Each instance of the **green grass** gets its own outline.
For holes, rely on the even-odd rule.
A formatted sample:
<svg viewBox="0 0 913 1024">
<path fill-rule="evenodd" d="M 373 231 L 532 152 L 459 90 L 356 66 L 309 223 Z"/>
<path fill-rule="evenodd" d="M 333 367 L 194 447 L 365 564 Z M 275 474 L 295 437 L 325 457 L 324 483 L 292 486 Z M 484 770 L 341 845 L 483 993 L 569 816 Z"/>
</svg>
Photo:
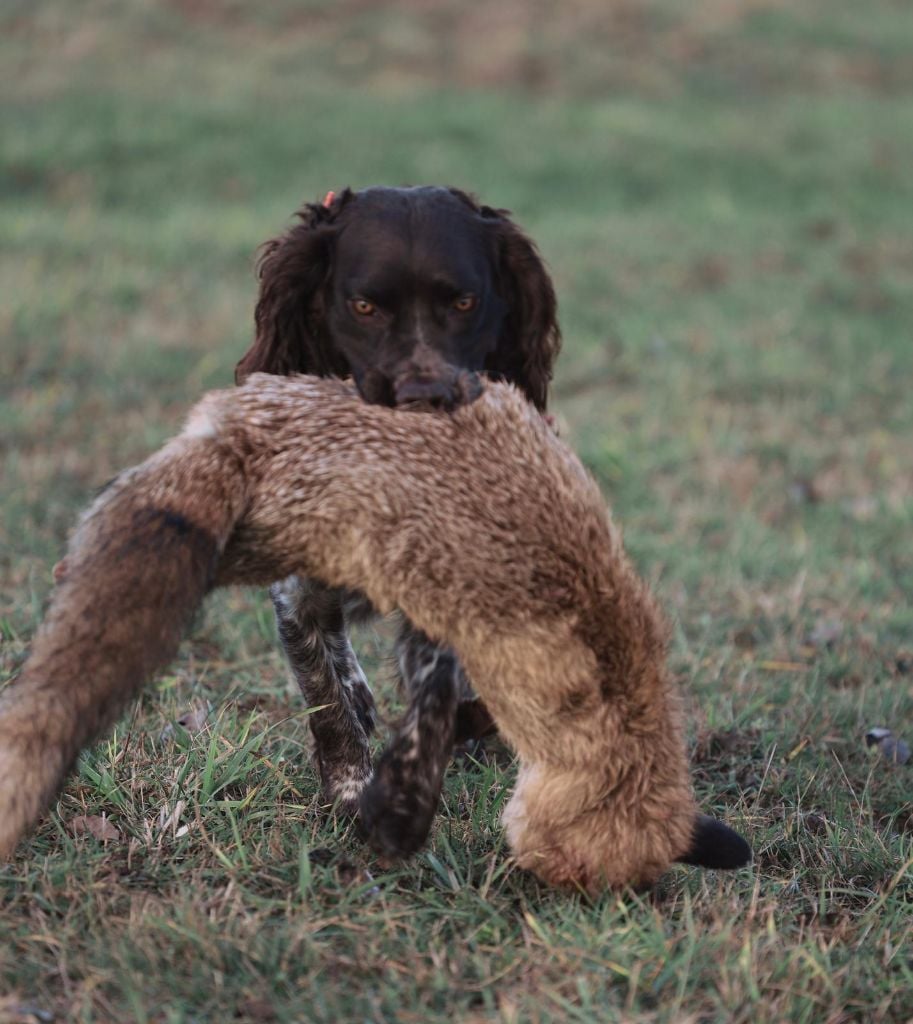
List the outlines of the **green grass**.
<svg viewBox="0 0 913 1024">
<path fill-rule="evenodd" d="M 15 677 L 37 624 L 68 529 L 95 487 L 169 436 L 202 389 L 226 384 L 251 335 L 254 248 L 283 226 L 298 203 L 350 183 L 452 182 L 513 210 L 538 241 L 556 276 L 566 340 L 554 401 L 566 435 L 605 486 L 631 551 L 675 622 L 672 664 L 689 702 L 696 788 L 703 803 L 751 837 L 756 866 L 729 877 L 676 869 L 654 894 L 588 901 L 546 890 L 512 868 L 497 819 L 513 775 L 506 755 L 452 769 L 431 844 L 409 864 L 385 869 L 320 805 L 307 752 L 306 710 L 288 689 L 265 596 L 241 591 L 213 599 L 176 663 L 111 735 L 86 754 L 51 814 L 0 875 L 0 1021 L 107 1021 L 836 1022 L 913 1020 L 913 769 L 879 762 L 862 743 L 866 728 L 887 723 L 913 743 L 913 175 L 913 20 L 903 0 L 700 3 L 455 4 L 275 3 L 257 14 L 238 2 L 28 4 L 14 0 L 0 13 L 0 494 L 0 680 Z M 383 624 L 360 639 L 388 719 L 396 714 Z M 191 734 L 165 726 L 210 701 L 207 728 Z M 77 834 L 74 818 L 105 814 L 117 838 Z"/>
</svg>

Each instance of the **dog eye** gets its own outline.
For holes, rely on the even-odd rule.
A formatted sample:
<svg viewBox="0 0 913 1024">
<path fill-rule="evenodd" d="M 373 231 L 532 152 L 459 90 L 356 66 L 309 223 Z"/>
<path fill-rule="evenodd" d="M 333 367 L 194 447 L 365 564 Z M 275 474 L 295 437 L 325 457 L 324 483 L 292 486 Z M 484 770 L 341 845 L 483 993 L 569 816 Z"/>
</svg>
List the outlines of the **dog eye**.
<svg viewBox="0 0 913 1024">
<path fill-rule="evenodd" d="M 470 293 L 459 297 L 453 303 L 453 308 L 460 312 L 470 312 L 476 305 L 476 297 Z"/>
<path fill-rule="evenodd" d="M 374 304 L 364 299 L 358 298 L 351 300 L 350 305 L 354 312 L 361 317 L 370 317 L 375 313 L 376 309 Z"/>
</svg>

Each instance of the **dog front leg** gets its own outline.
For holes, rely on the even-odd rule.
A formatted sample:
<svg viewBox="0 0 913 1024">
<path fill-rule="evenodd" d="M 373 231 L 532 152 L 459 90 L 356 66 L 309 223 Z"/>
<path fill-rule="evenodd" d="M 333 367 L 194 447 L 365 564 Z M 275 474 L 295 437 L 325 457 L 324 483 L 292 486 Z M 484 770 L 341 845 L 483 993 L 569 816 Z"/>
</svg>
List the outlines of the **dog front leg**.
<svg viewBox="0 0 913 1024">
<path fill-rule="evenodd" d="M 451 650 L 437 646 L 421 631 L 404 621 L 397 643 L 399 667 L 410 698 L 407 711 L 378 762 L 372 779 L 360 797 L 360 821 L 367 840 L 378 853 L 391 858 L 406 857 L 417 851 L 426 839 L 439 803 L 444 772 L 452 754 L 459 701 L 470 689 L 457 659 Z"/>
<path fill-rule="evenodd" d="M 347 636 L 342 592 L 312 581 L 293 576 L 273 586 L 270 591 L 276 613 L 278 632 L 292 673 L 309 707 L 318 708 L 310 716 L 315 758 L 324 796 L 345 813 L 355 813 L 359 795 L 372 773 L 368 739 L 375 725 L 376 713 L 373 696 Z"/>
</svg>

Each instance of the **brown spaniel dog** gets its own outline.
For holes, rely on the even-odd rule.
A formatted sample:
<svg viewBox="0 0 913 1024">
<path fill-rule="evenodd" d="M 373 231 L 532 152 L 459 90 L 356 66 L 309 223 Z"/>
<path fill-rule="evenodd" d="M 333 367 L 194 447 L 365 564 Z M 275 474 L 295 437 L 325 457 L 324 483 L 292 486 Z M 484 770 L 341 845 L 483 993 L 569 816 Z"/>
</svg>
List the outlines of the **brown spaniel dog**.
<svg viewBox="0 0 913 1024">
<path fill-rule="evenodd" d="M 451 409 L 472 401 L 480 392 L 479 375 L 516 384 L 537 408 L 544 409 L 560 338 L 553 285 L 534 244 L 503 211 L 480 205 L 462 191 L 443 187 L 377 188 L 328 194 L 323 203 L 306 205 L 298 214 L 300 223 L 263 245 L 258 268 L 260 284 L 254 344 L 237 365 L 238 383 L 254 372 L 351 377 L 366 402 L 388 406 L 421 405 Z M 478 729 L 481 715 L 472 711 L 472 691 L 454 654 L 433 644 L 424 633 L 403 621 L 396 643 L 396 662 L 410 702 L 407 712 L 373 772 L 367 740 L 375 722 L 374 700 L 346 633 L 349 623 L 372 612 L 364 597 L 293 577 L 271 588 L 280 638 L 307 705 L 321 708 L 310 717 L 323 793 L 341 809 L 358 813 L 370 844 L 388 856 L 408 856 L 424 842 L 438 804 L 444 771 L 461 728 Z"/>
</svg>

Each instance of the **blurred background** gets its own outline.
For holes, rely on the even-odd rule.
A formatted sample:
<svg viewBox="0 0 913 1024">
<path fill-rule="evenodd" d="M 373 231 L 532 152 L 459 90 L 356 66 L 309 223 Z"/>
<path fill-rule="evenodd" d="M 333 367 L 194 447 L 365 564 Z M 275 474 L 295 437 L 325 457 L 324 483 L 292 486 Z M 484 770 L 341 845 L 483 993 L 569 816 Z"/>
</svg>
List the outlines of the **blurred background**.
<svg viewBox="0 0 913 1024">
<path fill-rule="evenodd" d="M 646 548 L 684 539 L 693 551 L 723 548 L 746 569 L 768 564 L 769 531 L 822 497 L 848 502 L 867 519 L 909 508 L 913 283 L 913 22 L 906 2 L 735 0 L 570 0 L 560 5 L 538 2 L 276 2 L 260 6 L 224 0 L 6 1 L 0 14 L 2 304 L 0 311 L 4 517 L 0 526 L 6 601 L 21 606 L 21 587 L 58 547 L 74 508 L 90 488 L 175 429 L 183 409 L 203 388 L 226 384 L 251 335 L 255 247 L 285 226 L 298 205 L 344 185 L 453 183 L 512 211 L 538 242 L 556 278 L 566 342 L 555 398 L 570 436 L 621 502 L 639 510 L 633 529 Z"/>
<path fill-rule="evenodd" d="M 482 910 L 491 947 L 476 955 L 444 912 L 481 883 L 448 889 L 466 867 L 439 837 L 428 860 L 393 878 L 404 899 L 352 911 L 352 934 L 338 923 L 336 895 L 305 909 L 332 922 L 307 931 L 311 960 L 282 955 L 286 977 L 310 986 L 329 949 L 339 955 L 322 991 L 327 1019 L 346 1019 L 344 979 L 355 976 L 369 936 L 396 934 L 394 917 L 418 929 L 376 956 L 402 959 L 389 979 L 391 1007 L 411 982 L 439 993 L 407 1020 L 430 1021 L 428 1006 L 476 1006 L 477 979 L 495 971 L 509 1011 L 556 991 L 555 1020 L 591 1020 L 580 982 L 640 1009 L 651 1022 L 656 992 L 707 1020 L 887 1020 L 910 983 L 899 971 L 911 891 L 900 882 L 913 820 L 908 770 L 875 771 L 860 737 L 873 724 L 909 732 L 913 708 L 913 16 L 909 0 L 503 0 L 428 0 L 247 3 L 233 0 L 3 0 L 0 16 L 0 681 L 14 676 L 37 624 L 68 529 L 93 490 L 173 432 L 203 389 L 227 385 L 251 337 L 256 246 L 285 227 L 297 207 L 347 185 L 446 183 L 510 210 L 537 241 L 555 277 L 565 338 L 553 400 L 564 434 L 599 478 L 641 569 L 657 589 L 674 625 L 671 665 L 689 698 L 698 795 L 752 835 L 764 890 L 703 888 L 703 876 L 678 876 L 675 892 L 702 900 L 700 914 L 667 926 L 647 908 L 636 928 L 618 908 L 626 949 L 600 953 L 600 922 L 578 904 L 553 903 L 567 918 L 544 947 L 514 912 L 527 884 L 511 876 L 490 892 L 493 839 L 482 830 L 461 839 L 493 903 Z M 51 844 L 51 874 L 11 885 L 6 926 L 20 935 L 5 967 L 29 991 L 72 992 L 56 936 L 66 916 L 72 961 L 99 1019 L 129 1019 L 102 999 L 107 979 L 160 999 L 197 997 L 225 990 L 257 990 L 238 964 L 275 933 L 257 923 L 304 878 L 275 880 L 274 838 L 254 868 L 226 817 L 215 852 L 189 835 L 186 862 L 169 853 L 166 884 L 143 840 L 134 838 L 124 877 L 182 921 L 189 955 L 175 956 L 176 932 L 134 912 L 134 897 L 111 874 L 108 846 L 91 862 L 52 819 L 36 843 Z M 287 692 L 266 595 L 240 592 L 214 601 L 178 665 L 131 722 L 137 736 L 154 738 L 194 700 L 227 708 L 226 693 L 255 695 L 242 713 L 270 726 L 269 743 L 304 742 L 299 702 Z M 62 799 L 61 821 L 79 808 L 119 809 L 118 828 L 142 838 L 146 807 L 176 761 L 137 738 L 127 760 L 103 744 Z M 286 800 L 308 800 L 312 844 L 334 846 L 305 767 L 291 781 L 269 773 Z M 447 835 L 496 788 L 458 776 L 448 783 Z M 210 889 L 228 874 L 236 888 L 230 925 Z M 227 750 L 248 736 L 235 713 L 218 727 Z M 113 804 L 116 778 L 139 797 Z M 281 800 L 270 796 L 256 821 L 270 820 Z M 60 909 L 83 881 L 82 902 Z M 364 640 L 372 673 L 376 636 Z M 371 914 L 390 912 L 385 933 Z M 92 911 L 101 890 L 113 904 Z"/>
<path fill-rule="evenodd" d="M 911 492 L 910 401 L 913 246 L 913 19 L 905 2 L 734 0 L 571 0 L 558 6 L 542 2 L 277 2 L 261 6 L 227 0 L 7 2 L 0 13 L 2 305 L 0 312 L 4 515 L 0 539 L 22 568 L 53 551 L 85 491 L 174 429 L 186 404 L 204 388 L 226 384 L 251 335 L 255 247 L 283 228 L 298 205 L 344 185 L 448 183 L 476 192 L 485 203 L 508 207 L 537 240 L 556 279 L 566 340 L 555 400 L 572 438 L 598 472 L 639 508 L 638 535 L 673 531 L 684 516 L 689 548 L 738 547 L 741 518 L 756 519 L 743 559 L 761 558 L 766 529 L 825 492 L 862 505 L 878 494 L 895 513 Z M 722 525 L 723 499 L 736 523 Z"/>
</svg>

